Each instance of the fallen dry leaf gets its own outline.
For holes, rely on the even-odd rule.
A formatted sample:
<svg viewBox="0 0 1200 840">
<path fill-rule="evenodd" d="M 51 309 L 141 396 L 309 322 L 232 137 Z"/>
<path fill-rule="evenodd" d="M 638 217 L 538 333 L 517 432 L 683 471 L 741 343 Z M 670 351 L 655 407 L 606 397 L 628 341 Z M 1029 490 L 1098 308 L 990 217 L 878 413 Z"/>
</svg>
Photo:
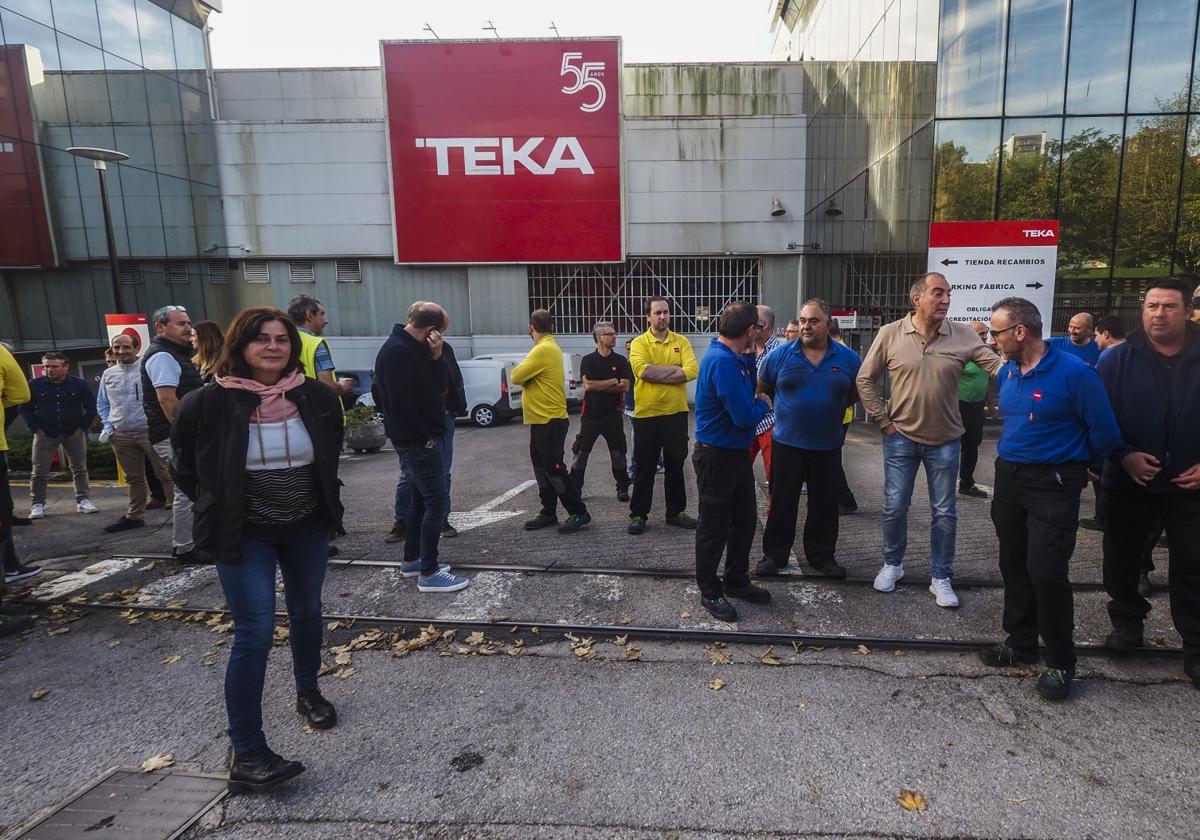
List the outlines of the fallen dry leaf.
<svg viewBox="0 0 1200 840">
<path fill-rule="evenodd" d="M 919 792 L 913 791 L 906 789 L 902 789 L 899 796 L 895 798 L 896 803 L 906 810 L 912 812 L 925 812 L 927 804 L 925 797 Z"/>
<path fill-rule="evenodd" d="M 625 646 L 628 641 L 628 634 L 623 635 L 619 635 L 614 638 L 612 643 L 617 646 Z"/>
<path fill-rule="evenodd" d="M 143 772 L 149 772 L 169 767 L 174 764 L 173 754 L 160 754 L 152 757 L 146 760 L 140 765 Z"/>
<path fill-rule="evenodd" d="M 1150 638 L 1150 646 L 1162 648 L 1166 647 L 1166 643 L 1165 639 L 1161 636 L 1154 636 Z"/>
<path fill-rule="evenodd" d="M 802 653 L 803 643 L 794 641 L 791 643 L 795 653 Z"/>
<path fill-rule="evenodd" d="M 687 619 L 691 617 L 692 613 L 688 611 L 683 611 L 685 612 L 681 612 L 680 617 L 683 619 Z"/>
<path fill-rule="evenodd" d="M 43 698 L 49 694 L 51 690 L 44 688 L 39 689 L 31 693 L 30 699 L 35 701 Z"/>
<path fill-rule="evenodd" d="M 167 665 L 175 664 L 180 661 L 182 657 L 179 655 L 172 655 L 163 659 L 160 664 Z"/>
<path fill-rule="evenodd" d="M 642 661 L 643 657 L 643 650 L 634 645 L 630 644 L 625 647 L 626 659 L 628 661 Z"/>
<path fill-rule="evenodd" d="M 906 651 L 902 650 L 898 650 L 894 651 L 894 656 L 904 656 L 906 655 Z"/>
<path fill-rule="evenodd" d="M 773 654 L 773 647 L 768 647 L 766 651 L 760 656 L 758 661 L 762 664 L 770 666 L 780 666 L 784 663 Z"/>
<path fill-rule="evenodd" d="M 100 565 L 94 565 L 96 566 L 89 567 L 85 569 L 85 573 L 89 575 L 95 575 L 101 573 L 104 569 L 104 567 Z"/>
<path fill-rule="evenodd" d="M 178 599 L 170 601 L 166 605 L 166 607 L 172 609 L 179 609 L 187 606 L 188 600 L 186 599 Z"/>
<path fill-rule="evenodd" d="M 726 684 L 722 678 L 718 677 L 709 681 L 708 688 L 714 691 L 718 691 L 724 688 Z"/>
<path fill-rule="evenodd" d="M 485 643 L 485 634 L 481 631 L 475 631 L 468 636 L 465 643 L 468 645 L 479 645 Z"/>
<path fill-rule="evenodd" d="M 872 652 L 870 648 L 864 644 L 859 644 L 856 648 L 856 653 L 863 655 L 868 655 Z"/>
<path fill-rule="evenodd" d="M 110 648 L 114 648 L 121 645 L 121 639 L 113 639 L 108 642 L 107 645 Z"/>
<path fill-rule="evenodd" d="M 70 631 L 70 626 L 60 626 L 54 628 L 47 631 L 47 635 L 52 636 L 56 636 L 64 634 Z"/>
<path fill-rule="evenodd" d="M 351 664 L 352 658 L 350 652 L 340 652 L 335 657 L 335 664 L 342 666 Z"/>
<path fill-rule="evenodd" d="M 347 679 L 355 673 L 357 669 L 353 667 L 346 667 L 337 671 L 335 676 L 340 679 Z"/>
<path fill-rule="evenodd" d="M 816 646 L 810 645 L 808 649 L 814 652 L 821 652 L 825 650 L 825 646 Z"/>
<path fill-rule="evenodd" d="M 334 631 L 339 629 L 352 627 L 352 622 L 348 620 L 335 620 L 327 623 L 327 631 Z"/>
<path fill-rule="evenodd" d="M 724 651 L 716 650 L 710 653 L 710 658 L 713 664 L 730 665 L 732 662 L 732 656 Z"/>
<path fill-rule="evenodd" d="M 618 621 L 619 624 L 624 625 L 628 625 L 632 623 L 634 617 L 627 615 L 621 617 Z"/>
</svg>

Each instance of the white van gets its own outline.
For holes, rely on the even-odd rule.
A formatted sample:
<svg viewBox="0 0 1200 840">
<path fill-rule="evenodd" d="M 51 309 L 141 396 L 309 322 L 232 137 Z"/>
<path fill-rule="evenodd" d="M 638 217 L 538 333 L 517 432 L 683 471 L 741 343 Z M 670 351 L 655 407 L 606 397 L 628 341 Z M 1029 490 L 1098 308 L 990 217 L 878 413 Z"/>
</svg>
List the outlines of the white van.
<svg viewBox="0 0 1200 840">
<path fill-rule="evenodd" d="M 489 427 L 509 420 L 521 411 L 520 389 L 509 385 L 509 373 L 516 363 L 497 359 L 472 359 L 458 363 L 463 378 L 466 401 L 466 412 L 457 419 L 470 421 L 481 427 Z M 358 397 L 357 404 L 372 406 L 376 405 L 370 392 Z"/>
<path fill-rule="evenodd" d="M 563 351 L 564 386 L 568 407 L 577 407 L 581 405 L 584 397 L 584 388 L 581 372 L 582 354 Z M 522 361 L 527 355 L 522 353 L 497 353 L 476 356 L 471 360 L 500 360 L 513 363 L 511 367 Z M 509 386 L 519 392 L 520 388 L 515 386 Z"/>
</svg>

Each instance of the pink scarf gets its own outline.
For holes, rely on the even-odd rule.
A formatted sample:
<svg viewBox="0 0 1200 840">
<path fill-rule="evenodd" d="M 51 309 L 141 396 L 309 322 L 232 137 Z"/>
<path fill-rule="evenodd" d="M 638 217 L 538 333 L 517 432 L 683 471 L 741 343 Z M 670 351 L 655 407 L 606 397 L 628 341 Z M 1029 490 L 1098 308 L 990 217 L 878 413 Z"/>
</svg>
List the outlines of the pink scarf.
<svg viewBox="0 0 1200 840">
<path fill-rule="evenodd" d="M 300 416 L 295 404 L 283 396 L 286 392 L 302 384 L 305 378 L 298 369 L 271 386 L 264 385 L 254 380 L 231 376 L 225 377 L 218 376 L 214 379 L 220 387 L 251 392 L 258 395 L 262 401 L 256 412 L 258 423 L 269 423 L 282 422 Z"/>
</svg>

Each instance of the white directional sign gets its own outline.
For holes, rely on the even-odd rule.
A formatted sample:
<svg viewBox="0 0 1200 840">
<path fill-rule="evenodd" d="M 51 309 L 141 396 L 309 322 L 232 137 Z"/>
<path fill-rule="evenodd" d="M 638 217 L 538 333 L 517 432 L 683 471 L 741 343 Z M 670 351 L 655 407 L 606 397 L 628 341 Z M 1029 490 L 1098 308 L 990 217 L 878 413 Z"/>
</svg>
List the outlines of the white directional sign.
<svg viewBox="0 0 1200 840">
<path fill-rule="evenodd" d="M 978 320 L 987 323 L 994 303 L 1005 297 L 1016 296 L 1030 300 L 1037 306 L 1046 325 L 1050 323 L 1054 299 L 1054 286 L 1059 229 L 1057 221 L 1033 221 L 965 222 L 935 222 L 931 224 L 928 257 L 928 270 L 944 274 L 953 289 L 948 319 L 964 322 Z"/>
</svg>

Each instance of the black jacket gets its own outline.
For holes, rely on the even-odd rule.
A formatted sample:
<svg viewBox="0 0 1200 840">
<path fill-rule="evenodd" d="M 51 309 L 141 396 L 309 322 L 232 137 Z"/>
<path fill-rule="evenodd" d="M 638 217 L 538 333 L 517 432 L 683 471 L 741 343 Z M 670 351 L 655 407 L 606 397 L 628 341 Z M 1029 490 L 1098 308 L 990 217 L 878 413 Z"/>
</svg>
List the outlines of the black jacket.
<svg viewBox="0 0 1200 840">
<path fill-rule="evenodd" d="M 239 563 L 242 528 L 244 478 L 251 416 L 261 401 L 258 396 L 246 391 L 223 388 L 213 382 L 187 395 L 178 406 L 171 429 L 172 456 L 171 471 L 178 488 L 193 502 L 194 520 L 193 535 L 197 552 L 219 563 Z M 343 513 L 338 476 L 339 458 L 343 442 L 342 407 L 338 398 L 324 383 L 308 379 L 285 394 L 296 406 L 313 443 L 317 477 L 322 495 L 322 510 L 330 526 L 340 530 Z"/>
<path fill-rule="evenodd" d="M 1147 452 L 1159 459 L 1161 470 L 1145 489 L 1160 492 L 1185 492 L 1169 481 L 1200 462 L 1200 325 L 1188 322 L 1185 347 L 1172 361 L 1173 372 L 1170 380 L 1142 329 L 1133 332 L 1125 342 L 1104 355 L 1096 367 L 1105 386 L 1122 434 L 1122 440 L 1104 467 L 1103 485 L 1113 489 L 1131 489 L 1137 486 L 1119 463 L 1130 452 Z"/>
<path fill-rule="evenodd" d="M 464 381 L 452 346 L 444 341 L 442 359 L 446 364 L 448 376 L 448 387 L 445 405 L 447 414 L 453 417 L 460 417 L 466 413 L 466 402 Z"/>
<path fill-rule="evenodd" d="M 147 352 L 141 358 L 141 374 L 144 410 L 147 418 L 150 443 L 156 443 L 166 440 L 171 434 L 171 422 L 167 419 L 158 399 L 156 390 L 146 370 L 146 362 L 153 356 L 164 352 L 170 354 L 180 366 L 180 379 L 176 389 L 177 397 L 181 400 L 187 394 L 200 388 L 203 384 L 199 371 L 192 362 L 193 349 L 157 336 L 149 343 Z"/>
<path fill-rule="evenodd" d="M 80 429 L 88 430 L 97 413 L 95 396 L 85 381 L 69 374 L 61 383 L 55 383 L 45 376 L 40 376 L 28 381 L 32 399 L 20 407 L 20 415 L 31 432 L 41 431 L 48 436 L 54 438 L 68 437 Z"/>
<path fill-rule="evenodd" d="M 445 432 L 446 408 L 443 397 L 450 381 L 445 353 L 440 361 L 432 359 L 427 344 L 411 337 L 401 324 L 395 324 L 392 333 L 378 353 L 375 365 L 375 381 L 380 398 L 376 405 L 383 415 L 386 434 L 396 448 L 422 446 L 432 439 L 440 439 Z"/>
</svg>

